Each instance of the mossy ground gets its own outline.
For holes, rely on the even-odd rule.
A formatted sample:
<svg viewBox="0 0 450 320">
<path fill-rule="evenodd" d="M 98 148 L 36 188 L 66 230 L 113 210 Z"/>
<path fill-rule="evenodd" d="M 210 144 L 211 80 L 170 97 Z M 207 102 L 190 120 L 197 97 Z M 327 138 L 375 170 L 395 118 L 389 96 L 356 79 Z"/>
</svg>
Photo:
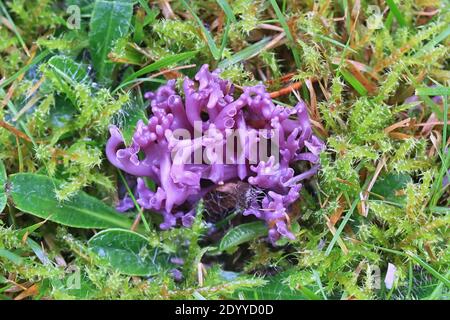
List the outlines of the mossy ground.
<svg viewBox="0 0 450 320">
<path fill-rule="evenodd" d="M 89 248 L 88 241 L 96 231 L 70 228 L 51 221 L 44 221 L 18 209 L 10 199 L 0 215 L 0 299 L 131 299 L 260 298 L 349 299 L 448 299 L 449 282 L 449 188 L 442 183 L 449 168 L 448 100 L 450 76 L 448 54 L 450 13 L 448 1 L 432 0 L 371 1 L 361 0 L 278 1 L 268 0 L 115 1 L 118 7 L 132 6 L 130 20 L 104 34 L 93 35 L 93 30 L 103 30 L 94 17 L 104 8 L 97 7 L 95 1 L 0 0 L 0 97 L 0 158 L 9 176 L 21 172 L 39 173 L 64 181 L 54 193 L 58 201 L 67 201 L 82 189 L 112 207 L 118 198 L 119 173 L 104 159 L 104 149 L 110 122 L 130 133 L 137 119 L 144 116 L 145 104 L 143 92 L 154 89 L 169 79 L 194 74 L 203 63 L 223 68 L 223 76 L 240 85 L 264 82 L 280 104 L 294 105 L 300 97 L 307 102 L 316 133 L 327 143 L 327 149 L 321 156 L 322 167 L 319 176 L 302 190 L 302 200 L 296 208 L 296 239 L 273 248 L 262 238 L 255 238 L 227 253 L 216 256 L 204 244 L 205 231 L 204 218 L 199 214 L 193 228 L 158 231 L 155 217 L 149 216 L 151 230 L 142 232 L 152 246 L 185 259 L 183 281 L 175 282 L 169 271 L 150 277 L 128 276 L 113 268 Z M 384 280 L 389 263 L 397 268 L 392 289 L 385 288 Z M 161 60 L 158 68 L 138 75 L 134 72 Z M 419 102 L 407 103 L 404 99 L 419 93 Z M 431 100 L 435 96 L 443 96 L 442 101 Z"/>
</svg>

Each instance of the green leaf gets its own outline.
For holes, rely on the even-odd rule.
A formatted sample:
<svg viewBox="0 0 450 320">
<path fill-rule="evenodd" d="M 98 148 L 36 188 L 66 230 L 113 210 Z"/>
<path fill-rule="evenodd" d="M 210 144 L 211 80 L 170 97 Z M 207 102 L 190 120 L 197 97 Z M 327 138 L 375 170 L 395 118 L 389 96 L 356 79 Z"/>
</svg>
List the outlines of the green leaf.
<svg viewBox="0 0 450 320">
<path fill-rule="evenodd" d="M 85 65 L 76 62 L 72 59 L 68 57 L 64 56 L 55 56 L 48 60 L 49 65 L 53 70 L 56 74 L 64 78 L 67 82 L 72 84 L 85 82 L 88 78 L 87 70 Z"/>
<path fill-rule="evenodd" d="M 7 202 L 7 198 L 5 186 L 6 184 L 7 176 L 5 168 L 3 163 L 0 159 L 0 213 L 3 212 Z"/>
<path fill-rule="evenodd" d="M 56 95 L 55 98 L 55 104 L 50 108 L 49 115 L 49 126 L 55 129 L 59 129 L 66 130 L 72 128 L 75 124 L 75 118 L 78 112 L 77 108 L 73 105 L 70 99 L 63 95 Z"/>
<path fill-rule="evenodd" d="M 37 230 L 46 223 L 46 220 L 44 220 L 30 226 L 17 230 L 17 234 L 18 238 L 22 239 L 26 234 L 31 234 Z"/>
<path fill-rule="evenodd" d="M 298 284 L 298 291 L 291 288 L 284 282 L 288 276 L 293 273 L 290 270 L 285 272 L 281 273 L 274 276 L 263 278 L 268 281 L 266 285 L 256 288 L 247 288 L 238 290 L 233 296 L 237 297 L 242 296 L 246 299 L 253 300 L 320 300 L 322 299 L 310 289 L 303 284 Z"/>
<path fill-rule="evenodd" d="M 147 122 L 147 117 L 144 110 L 138 107 L 137 107 L 130 110 L 126 110 L 127 114 L 124 118 L 124 120 L 122 128 L 122 134 L 124 138 L 125 142 L 126 145 L 130 145 L 132 142 L 132 138 L 134 134 L 138 120 L 143 120 L 146 124 Z"/>
<path fill-rule="evenodd" d="M 132 224 L 131 220 L 124 216 L 119 214 L 114 210 L 99 200 L 83 192 L 79 192 L 69 201 L 60 202 L 56 199 L 55 190 L 63 183 L 43 175 L 28 173 L 21 173 L 10 176 L 9 182 L 10 186 L 9 194 L 16 208 L 24 212 L 67 226 L 81 228 L 106 228 L 115 227 L 130 228 Z"/>
<path fill-rule="evenodd" d="M 263 236 L 267 235 L 268 232 L 267 227 L 263 222 L 258 221 L 256 222 L 248 223 L 240 225 L 228 231 L 222 239 L 219 246 L 219 251 L 224 251 L 232 249 L 240 245 L 241 244 Z"/>
<path fill-rule="evenodd" d="M 108 60 L 108 55 L 111 50 L 118 39 L 127 35 L 130 27 L 133 10 L 133 1 L 129 0 L 96 0 L 90 23 L 90 31 L 89 35 L 90 51 L 92 58 L 94 67 L 97 72 L 97 79 L 102 83 L 108 83 L 112 74 L 114 64 Z"/>
<path fill-rule="evenodd" d="M 430 211 L 434 213 L 445 214 L 450 214 L 450 208 L 442 207 L 432 207 L 431 206 Z"/>
<path fill-rule="evenodd" d="M 109 229 L 98 233 L 89 240 L 89 246 L 101 257 L 105 258 L 110 264 L 113 267 L 122 273 L 127 275 L 140 276 L 148 276 L 160 273 L 170 267 L 169 258 L 167 254 L 160 252 L 158 248 L 151 247 L 147 238 L 137 233 L 128 230 L 118 229 Z"/>
<path fill-rule="evenodd" d="M 411 176 L 404 174 L 386 174 L 379 177 L 378 178 L 371 191 L 374 195 L 371 197 L 374 199 L 379 199 L 376 195 L 382 196 L 385 200 L 394 202 L 398 203 L 403 201 L 405 197 L 401 197 L 395 194 L 405 188 L 407 184 L 412 182 Z"/>
</svg>

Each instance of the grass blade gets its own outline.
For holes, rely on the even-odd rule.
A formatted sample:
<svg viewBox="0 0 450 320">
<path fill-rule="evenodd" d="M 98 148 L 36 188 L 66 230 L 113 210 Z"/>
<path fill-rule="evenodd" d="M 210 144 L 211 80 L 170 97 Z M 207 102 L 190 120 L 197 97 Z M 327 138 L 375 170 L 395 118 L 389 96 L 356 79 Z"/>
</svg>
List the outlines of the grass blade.
<svg viewBox="0 0 450 320">
<path fill-rule="evenodd" d="M 4 5 L 3 1 L 0 1 L 0 7 L 3 13 L 10 24 L 11 24 L 13 31 L 15 34 L 18 40 L 25 52 L 26 52 L 27 56 L 30 56 L 30 53 L 29 53 L 26 45 L 17 28 L 14 22 L 10 16 L 5 6 Z"/>
<path fill-rule="evenodd" d="M 227 19 L 227 23 L 226 24 L 224 33 L 220 49 L 220 57 L 224 56 L 223 55 L 223 52 L 225 48 L 228 41 L 228 36 L 231 25 L 231 20 Z"/>
<path fill-rule="evenodd" d="M 377 249 L 395 254 L 406 257 L 410 258 L 418 264 L 428 271 L 445 285 L 449 288 L 450 288 L 450 281 L 447 277 L 442 275 L 431 266 L 420 258 L 414 254 L 410 252 L 405 252 L 405 253 L 397 250 L 391 249 L 386 248 L 366 243 L 362 243 L 365 245 L 372 248 Z"/>
<path fill-rule="evenodd" d="M 169 66 L 178 62 L 189 59 L 195 56 L 198 51 L 189 51 L 169 56 L 163 58 L 151 64 L 132 74 L 125 79 L 122 83 L 126 83 L 131 81 L 145 74 L 153 72 Z"/>
<path fill-rule="evenodd" d="M 448 104 L 448 97 L 446 94 L 443 98 L 444 116 L 443 132 L 443 136 L 442 153 L 445 154 L 446 154 L 446 144 L 447 140 L 448 122 L 448 111 L 449 113 Z"/>
<path fill-rule="evenodd" d="M 450 95 L 450 87 L 444 87 L 441 86 L 437 87 L 422 87 L 416 88 L 416 95 L 423 96 L 435 96 L 446 95 Z"/>
<path fill-rule="evenodd" d="M 394 15 L 398 22 L 401 27 L 406 27 L 407 25 L 406 21 L 403 15 L 395 3 L 394 0 L 386 0 L 386 2 L 388 5 L 393 15 Z"/>
<path fill-rule="evenodd" d="M 359 94 L 363 96 L 367 95 L 368 92 L 366 88 L 349 72 L 343 69 L 341 69 L 340 72 L 344 78 Z"/>
<path fill-rule="evenodd" d="M 216 0 L 219 5 L 222 9 L 230 21 L 235 23 L 236 21 L 235 15 L 234 15 L 230 5 L 229 4 L 227 0 Z"/>
<path fill-rule="evenodd" d="M 215 60 L 219 60 L 221 58 L 220 55 L 220 51 L 215 42 L 211 34 L 204 25 L 202 21 L 188 4 L 185 0 L 181 0 L 182 4 L 184 5 L 194 18 L 198 24 L 206 38 L 209 49 L 210 49 L 211 53 Z"/>
<path fill-rule="evenodd" d="M 50 50 L 45 50 L 37 56 L 35 57 L 31 63 L 27 65 L 22 68 L 9 78 L 6 80 L 0 83 L 0 89 L 3 89 L 14 81 L 22 74 L 26 72 L 32 68 L 33 66 L 37 64 L 43 60 L 50 54 Z"/>
<path fill-rule="evenodd" d="M 429 53 L 433 47 L 434 47 L 439 43 L 444 40 L 449 36 L 450 36 L 450 26 L 447 27 L 447 28 L 430 41 L 418 51 L 414 54 L 414 58 L 419 58 L 425 54 Z"/>
<path fill-rule="evenodd" d="M 290 30 L 284 15 L 281 11 L 276 1 L 277 0 L 270 0 L 270 2 L 277 16 L 279 22 L 283 28 L 286 34 L 286 36 L 291 43 L 291 48 L 293 55 L 297 68 L 301 68 L 301 61 L 299 53 L 296 47 L 294 46 L 296 45 L 295 40 Z"/>
<path fill-rule="evenodd" d="M 353 202 L 351 207 L 346 214 L 343 220 L 336 231 L 331 241 L 326 250 L 325 255 L 328 256 L 333 248 L 335 244 L 338 240 L 342 231 L 356 208 L 360 200 L 358 196 Z"/>
<path fill-rule="evenodd" d="M 449 288 L 450 288 L 450 280 L 441 274 L 433 268 L 427 263 L 417 256 L 411 253 L 407 253 L 407 256 L 411 257 L 412 261 L 413 260 L 420 265 L 425 269 L 437 279 L 441 281 L 443 284 Z"/>
<path fill-rule="evenodd" d="M 244 49 L 230 57 L 231 58 L 226 59 L 219 63 L 219 68 L 223 69 L 240 62 L 246 60 L 247 60 L 257 55 L 264 49 L 266 44 L 270 41 L 270 38 L 264 38 L 258 42 Z"/>
<path fill-rule="evenodd" d="M 5 168 L 5 167 L 2 161 L 0 159 L 0 213 L 3 212 L 4 209 L 7 203 L 7 198 L 5 184 L 6 186 L 7 176 Z"/>
</svg>

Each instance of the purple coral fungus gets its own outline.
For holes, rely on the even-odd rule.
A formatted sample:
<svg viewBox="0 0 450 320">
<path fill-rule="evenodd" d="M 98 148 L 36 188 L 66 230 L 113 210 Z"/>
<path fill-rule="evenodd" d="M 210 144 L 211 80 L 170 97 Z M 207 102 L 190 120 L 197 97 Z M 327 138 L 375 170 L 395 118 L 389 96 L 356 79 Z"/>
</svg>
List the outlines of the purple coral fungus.
<svg viewBox="0 0 450 320">
<path fill-rule="evenodd" d="M 131 145 L 125 146 L 124 139 L 119 129 L 114 126 L 110 127 L 111 136 L 107 143 L 106 152 L 109 161 L 118 168 L 137 177 L 136 198 L 141 207 L 161 213 L 164 219 L 160 229 L 169 229 L 179 222 L 184 226 L 192 225 L 195 205 L 213 186 L 235 181 L 244 181 L 255 187 L 267 191 L 262 201 L 255 201 L 244 211 L 243 215 L 253 215 L 265 221 L 269 229 L 269 238 L 273 244 L 281 235 L 294 240 L 294 236 L 290 231 L 288 208 L 298 199 L 303 180 L 311 178 L 319 169 L 319 154 L 324 148 L 323 142 L 313 134 L 305 103 L 301 101 L 293 108 L 275 105 L 263 84 L 243 88 L 242 93 L 236 94 L 232 82 L 219 78 L 219 70 L 210 72 L 205 64 L 192 80 L 188 78 L 184 79 L 182 95 L 176 91 L 175 81 L 171 80 L 154 92 L 147 93 L 145 97 L 151 101 L 151 116 L 147 123 L 138 121 Z M 309 163 L 307 171 L 296 174 L 295 165 L 301 162 Z M 121 200 L 118 209 L 126 210 L 132 206 L 129 198 Z M 154 192 L 146 186 L 143 176 L 152 179 L 157 186 Z M 235 141 L 235 131 L 240 148 L 227 146 L 230 138 Z"/>
</svg>

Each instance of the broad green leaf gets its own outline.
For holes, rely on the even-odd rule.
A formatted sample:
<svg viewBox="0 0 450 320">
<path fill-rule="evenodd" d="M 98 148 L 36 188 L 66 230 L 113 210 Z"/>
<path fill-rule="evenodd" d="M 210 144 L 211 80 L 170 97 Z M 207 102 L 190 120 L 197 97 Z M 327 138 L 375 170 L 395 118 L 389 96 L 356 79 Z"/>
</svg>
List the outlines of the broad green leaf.
<svg viewBox="0 0 450 320">
<path fill-rule="evenodd" d="M 384 200 L 398 203 L 403 201 L 404 197 L 397 195 L 398 191 L 405 189 L 407 184 L 412 182 L 411 176 L 404 174 L 387 174 L 379 176 L 371 191 L 374 194 L 371 198 L 379 200 L 379 196 L 383 196 Z"/>
<path fill-rule="evenodd" d="M 106 228 L 115 227 L 130 228 L 132 224 L 131 220 L 124 216 L 119 214 L 113 209 L 109 207 L 101 201 L 83 192 L 79 192 L 70 201 L 59 202 L 56 198 L 55 193 L 55 189 L 61 185 L 60 181 L 52 179 L 47 176 L 29 173 L 21 173 L 10 176 L 9 182 L 10 186 L 9 194 L 16 208 L 24 212 L 67 226 L 81 228 Z"/>
<path fill-rule="evenodd" d="M 232 249 L 240 245 L 241 244 L 263 236 L 267 235 L 268 232 L 267 227 L 263 222 L 258 221 L 256 222 L 248 223 L 240 225 L 228 231 L 222 239 L 219 246 L 219 251 L 224 251 Z"/>
<path fill-rule="evenodd" d="M 133 10 L 133 1 L 129 0 L 96 0 L 90 23 L 90 31 L 89 35 L 90 51 L 92 58 L 94 67 L 97 73 L 97 79 L 102 83 L 109 83 L 114 66 L 113 62 L 109 61 L 108 55 L 112 50 L 114 44 L 118 39 L 126 36 L 130 27 Z"/>
<path fill-rule="evenodd" d="M 297 291 L 289 287 L 285 282 L 286 278 L 293 272 L 287 271 L 273 276 L 263 278 L 268 281 L 266 285 L 255 288 L 247 288 L 238 290 L 232 295 L 238 298 L 241 296 L 245 299 L 252 300 L 320 300 L 322 299 L 303 283 L 299 283 Z"/>
<path fill-rule="evenodd" d="M 96 294 L 95 286 L 89 278 L 87 274 L 83 271 L 79 269 L 76 269 L 72 272 L 66 272 L 66 273 L 63 279 L 55 278 L 50 279 L 51 283 L 51 287 L 58 289 L 54 298 L 60 301 L 59 294 L 63 293 L 62 299 L 81 300 L 94 299 Z"/>
<path fill-rule="evenodd" d="M 72 84 L 85 82 L 88 78 L 87 70 L 85 65 L 76 62 L 72 59 L 68 57 L 64 56 L 55 56 L 48 60 L 48 64 L 52 69 L 55 73 L 64 78 L 67 82 Z"/>
<path fill-rule="evenodd" d="M 75 123 L 75 118 L 77 114 L 77 108 L 73 105 L 69 99 L 62 95 L 57 95 L 55 98 L 55 104 L 50 108 L 49 117 L 49 126 L 56 130 L 60 129 L 64 131 L 69 128 L 73 127 Z"/>
<path fill-rule="evenodd" d="M 147 122 L 147 117 L 144 110 L 138 106 L 134 106 L 136 107 L 124 110 L 125 114 L 123 120 L 122 129 L 121 129 L 125 142 L 126 145 L 130 145 L 132 141 L 132 138 L 136 128 L 137 123 L 139 120 L 143 120 L 146 124 Z"/>
<path fill-rule="evenodd" d="M 127 275 L 142 276 L 148 276 L 160 273 L 170 267 L 169 261 L 169 256 L 158 249 L 150 246 L 147 238 L 137 233 L 128 230 L 118 229 L 109 229 L 98 233 L 89 240 L 89 246 L 101 257 L 105 258 L 110 264 L 113 267 L 122 273 Z"/>
<path fill-rule="evenodd" d="M 0 213 L 3 211 L 6 205 L 7 201 L 7 197 L 5 188 L 6 184 L 7 177 L 5 168 L 3 163 L 0 159 Z"/>
</svg>

